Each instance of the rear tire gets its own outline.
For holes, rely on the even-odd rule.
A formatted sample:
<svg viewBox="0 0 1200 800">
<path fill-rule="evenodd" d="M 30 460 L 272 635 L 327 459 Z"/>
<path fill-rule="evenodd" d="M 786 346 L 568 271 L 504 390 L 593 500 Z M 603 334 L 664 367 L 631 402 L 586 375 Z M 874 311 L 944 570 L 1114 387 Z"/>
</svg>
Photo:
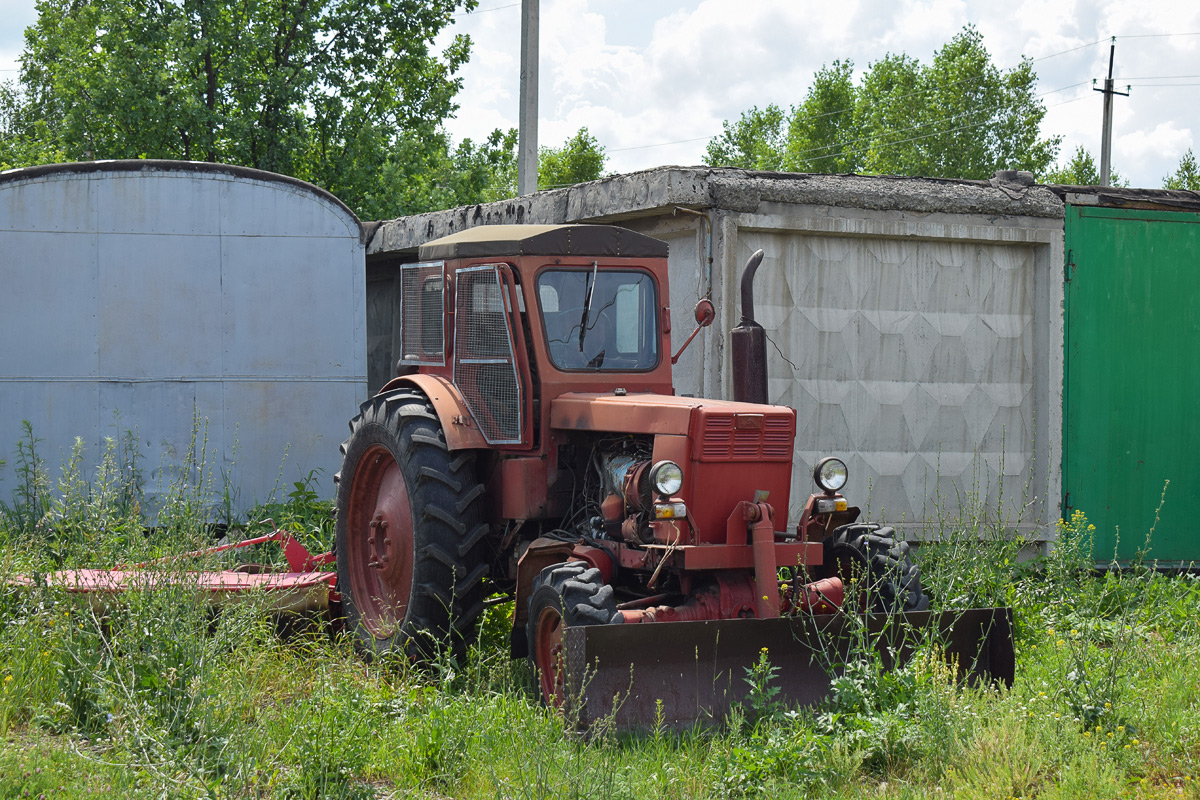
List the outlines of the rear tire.
<svg viewBox="0 0 1200 800">
<path fill-rule="evenodd" d="M 483 606 L 483 578 L 488 569 L 484 542 L 488 532 L 481 503 L 484 487 L 476 480 L 474 453 L 448 450 L 441 423 L 428 399 L 416 389 L 403 389 L 368 400 L 350 425 L 351 435 L 342 446 L 344 462 L 338 475 L 336 545 L 339 590 L 346 623 L 357 648 L 368 657 L 396 652 L 416 661 L 446 650 L 459 657 L 474 638 Z"/>
<path fill-rule="evenodd" d="M 866 586 L 864 606 L 867 610 L 885 613 L 895 613 L 926 610 L 930 602 L 922 587 L 919 568 L 911 561 L 909 543 L 896 539 L 894 528 L 869 523 L 857 523 L 838 527 L 824 543 L 824 560 L 827 576 L 837 575 L 849 584 L 857 579 L 860 587 Z"/>
<path fill-rule="evenodd" d="M 563 633 L 569 626 L 609 624 L 619 616 L 612 587 L 604 583 L 600 571 L 584 562 L 564 562 L 545 568 L 533 582 L 530 599 L 526 634 L 529 645 L 529 660 L 538 683 L 539 694 L 545 704 L 558 708 L 566 708 L 568 698 L 564 665 Z"/>
</svg>

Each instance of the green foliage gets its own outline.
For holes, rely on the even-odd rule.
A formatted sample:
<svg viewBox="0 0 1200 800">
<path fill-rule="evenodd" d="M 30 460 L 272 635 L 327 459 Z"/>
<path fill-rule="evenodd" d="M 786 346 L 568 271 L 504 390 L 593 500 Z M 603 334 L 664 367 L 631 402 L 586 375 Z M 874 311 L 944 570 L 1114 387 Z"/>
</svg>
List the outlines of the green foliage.
<svg viewBox="0 0 1200 800">
<path fill-rule="evenodd" d="M 1163 179 L 1163 188 L 1167 189 L 1200 191 L 1200 171 L 1197 167 L 1196 159 L 1190 147 L 1182 156 L 1175 173 Z"/>
<path fill-rule="evenodd" d="M 987 179 L 1000 169 L 1021 169 L 1041 173 L 1053 162 L 1061 138 L 1040 139 L 1038 131 L 1046 110 L 1035 94 L 1036 76 L 1028 59 L 1006 72 L 995 67 L 977 29 L 968 25 L 924 65 L 906 55 L 888 55 L 868 68 L 859 86 L 853 84 L 853 63 L 839 60 L 819 70 L 804 100 L 787 114 L 774 105 L 745 112 L 737 123 L 723 122 L 723 133 L 709 143 L 706 159 L 709 163 L 754 169 L 918 175 L 934 177 Z"/>
<path fill-rule="evenodd" d="M 786 144 L 784 129 L 785 114 L 779 107 L 773 104 L 761 110 L 755 107 L 743 113 L 737 123 L 723 122 L 723 133 L 709 142 L 706 151 L 706 163 L 752 170 L 775 171 L 783 169 L 783 150 Z"/>
<path fill-rule="evenodd" d="M 771 664 L 769 660 L 769 649 L 764 646 L 761 650 L 757 661 L 750 667 L 745 668 L 744 682 L 749 686 L 746 702 L 752 722 L 779 716 L 784 710 L 780 695 L 780 688 L 776 683 L 778 679 L 779 667 Z"/>
<path fill-rule="evenodd" d="M 405 796 L 549 798 L 810 797 L 814 796 L 963 797 L 1193 796 L 1200 766 L 1200 580 L 1146 569 L 1096 573 L 1091 560 L 1093 529 L 1081 512 L 1062 522 L 1054 549 L 1022 566 L 1004 565 L 999 533 L 1012 527 L 1000 512 L 982 510 L 987 486 L 958 501 L 966 516 L 941 526 L 963 538 L 930 562 L 928 544 L 918 552 L 943 605 L 1005 599 L 1017 617 L 1017 678 L 1011 689 L 962 686 L 933 636 L 914 641 L 915 656 L 899 669 L 885 669 L 885 639 L 861 626 L 850 650 L 821 654 L 836 671 L 828 698 L 814 707 L 792 707 L 781 700 L 780 682 L 790 664 L 772 662 L 765 651 L 738 679 L 749 689 L 748 701 L 720 730 L 671 733 L 662 719 L 652 732 L 619 738 L 604 730 L 585 740 L 533 697 L 527 665 L 506 658 L 511 608 L 491 606 L 479 644 L 462 662 L 444 660 L 427 673 L 400 663 L 363 663 L 346 643 L 315 626 L 282 636 L 263 596 L 215 613 L 204 599 L 175 581 L 182 563 L 159 562 L 148 577 L 158 590 L 133 591 L 98 608 L 39 579 L 61 557 L 51 548 L 29 550 L 30 536 L 61 531 L 66 562 L 100 566 L 143 558 L 149 533 L 138 493 L 122 494 L 122 464 L 138 464 L 137 444 L 109 443 L 113 466 L 92 465 L 76 454 L 53 483 L 43 476 L 26 493 L 44 513 L 0 517 L 0 782 L 0 796 L 19 796 L 27 790 L 52 796 L 354 798 Z M 316 536 L 330 516 L 314 472 L 295 482 L 281 501 L 267 506 L 277 525 Z M 184 531 L 211 501 L 216 488 L 201 490 L 203 435 L 198 429 L 192 464 L 172 474 L 181 487 L 168 493 L 179 509 L 159 512 Z M 26 428 L 26 474 L 44 445 Z M 15 569 L 35 578 L 32 588 L 11 583 Z M 222 555 L 199 564 L 206 568 L 229 563 Z M 972 561 L 968 541 L 989 555 Z M 140 530 L 120 524 L 142 515 Z"/>
<path fill-rule="evenodd" d="M 419 149 L 418 162 L 450 158 L 445 136 L 433 132 L 455 109 L 454 98 L 462 81 L 454 75 L 468 59 L 470 40 L 457 35 L 440 55 L 432 50 L 434 40 L 460 9 L 473 9 L 476 0 L 438 0 L 392 3 L 369 0 L 342 0 L 310 6 L 302 2 L 261 3 L 203 2 L 149 4 L 134 0 L 38 0 L 38 22 L 27 30 L 20 89 L 0 93 L 0 160 L 17 167 L 44 161 L 114 158 L 165 158 L 232 163 L 297 176 L 329 189 L 365 216 L 401 213 L 416 192 L 386 181 L 406 169 L 406 159 Z"/>
<path fill-rule="evenodd" d="M 854 141 L 858 132 L 855 115 L 856 90 L 853 84 L 853 63 L 849 61 L 834 61 L 832 66 L 823 66 L 817 73 L 805 99 L 793 112 L 789 122 L 784 152 L 784 169 L 798 172 L 841 173 L 856 171 L 862 162 L 855 151 Z"/>
<path fill-rule="evenodd" d="M 607 156 L 604 149 L 584 126 L 559 148 L 542 147 L 539 152 L 538 181 L 538 189 L 557 188 L 599 179 L 602 175 Z"/>
<path fill-rule="evenodd" d="M 1055 168 L 1046 173 L 1041 179 L 1043 183 L 1084 186 L 1100 185 L 1100 178 L 1099 171 L 1091 154 L 1081 145 L 1077 147 L 1069 161 L 1064 165 Z M 1110 185 L 1120 187 L 1128 186 L 1128 181 L 1124 179 L 1114 170 L 1110 170 Z"/>
</svg>

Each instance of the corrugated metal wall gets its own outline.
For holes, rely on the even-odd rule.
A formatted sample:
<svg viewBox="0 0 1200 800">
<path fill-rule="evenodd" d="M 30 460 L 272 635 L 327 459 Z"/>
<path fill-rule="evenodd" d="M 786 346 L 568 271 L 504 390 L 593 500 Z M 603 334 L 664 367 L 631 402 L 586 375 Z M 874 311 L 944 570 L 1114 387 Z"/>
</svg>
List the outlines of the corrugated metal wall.
<svg viewBox="0 0 1200 800">
<path fill-rule="evenodd" d="M 17 172 L 0 181 L 0 273 L 6 290 L 0 294 L 0 456 L 11 463 L 0 475 L 0 495 L 7 499 L 15 485 L 12 454 L 25 419 L 31 422 L 54 478 L 77 435 L 84 440 L 84 465 L 96 465 L 104 437 L 135 429 L 142 444 L 147 492 L 152 497 L 176 479 L 179 461 L 192 445 L 195 418 L 201 421 L 215 484 L 227 479 L 241 491 L 235 504 L 242 509 L 266 498 L 282 477 L 285 487 L 315 469 L 324 470 L 321 489 L 328 493 L 347 419 L 365 395 L 364 251 L 358 222 L 343 205 L 295 182 L 253 178 L 184 165 L 168 170 L 77 169 L 22 178 Z"/>
</svg>

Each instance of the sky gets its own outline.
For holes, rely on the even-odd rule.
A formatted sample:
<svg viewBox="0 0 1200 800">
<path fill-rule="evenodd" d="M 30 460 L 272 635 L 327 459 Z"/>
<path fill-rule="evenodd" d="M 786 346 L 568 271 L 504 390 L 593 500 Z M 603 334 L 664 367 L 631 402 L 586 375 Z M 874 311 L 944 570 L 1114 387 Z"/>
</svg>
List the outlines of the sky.
<svg viewBox="0 0 1200 800">
<path fill-rule="evenodd" d="M 665 165 L 702 164 L 706 143 L 747 108 L 775 103 L 785 108 L 801 103 L 816 71 L 836 59 L 852 60 L 858 74 L 887 54 L 905 53 L 924 63 L 968 23 L 978 27 L 997 67 L 1007 69 L 1032 57 L 1047 110 L 1041 133 L 1062 136 L 1061 161 L 1082 144 L 1099 160 L 1103 95 L 1092 88 L 1107 72 L 1110 38 L 1116 36 L 1114 75 L 1117 89 L 1131 95 L 1114 97 L 1112 166 L 1134 186 L 1156 188 L 1175 170 L 1186 148 L 1200 149 L 1200 8 L 1199 0 L 1118 0 L 1090 2 L 1066 0 L 822 0 L 540 0 L 539 143 L 557 147 L 584 126 L 608 152 L 607 171 L 625 172 Z M 443 49 L 454 33 L 468 34 L 473 42 L 471 61 L 463 70 L 458 112 L 445 126 L 455 141 L 484 139 L 492 129 L 517 125 L 519 82 L 520 0 L 481 0 L 475 12 L 459 15 L 437 42 Z M 0 0 L 0 81 L 16 77 L 24 27 L 37 19 L 33 0 Z"/>
</svg>

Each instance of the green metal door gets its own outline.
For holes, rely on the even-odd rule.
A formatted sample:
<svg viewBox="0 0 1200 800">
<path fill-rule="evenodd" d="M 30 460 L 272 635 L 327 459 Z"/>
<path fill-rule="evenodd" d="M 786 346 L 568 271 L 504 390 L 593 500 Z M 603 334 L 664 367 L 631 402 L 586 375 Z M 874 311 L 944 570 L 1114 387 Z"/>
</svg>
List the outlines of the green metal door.
<svg viewBox="0 0 1200 800">
<path fill-rule="evenodd" d="M 1064 517 L 1079 508 L 1096 527 L 1095 559 L 1130 559 L 1144 544 L 1169 480 L 1148 557 L 1166 561 L 1200 561 L 1200 235 L 1200 214 L 1067 206 L 1065 234 L 1067 257 L 1064 406 Z"/>
</svg>

